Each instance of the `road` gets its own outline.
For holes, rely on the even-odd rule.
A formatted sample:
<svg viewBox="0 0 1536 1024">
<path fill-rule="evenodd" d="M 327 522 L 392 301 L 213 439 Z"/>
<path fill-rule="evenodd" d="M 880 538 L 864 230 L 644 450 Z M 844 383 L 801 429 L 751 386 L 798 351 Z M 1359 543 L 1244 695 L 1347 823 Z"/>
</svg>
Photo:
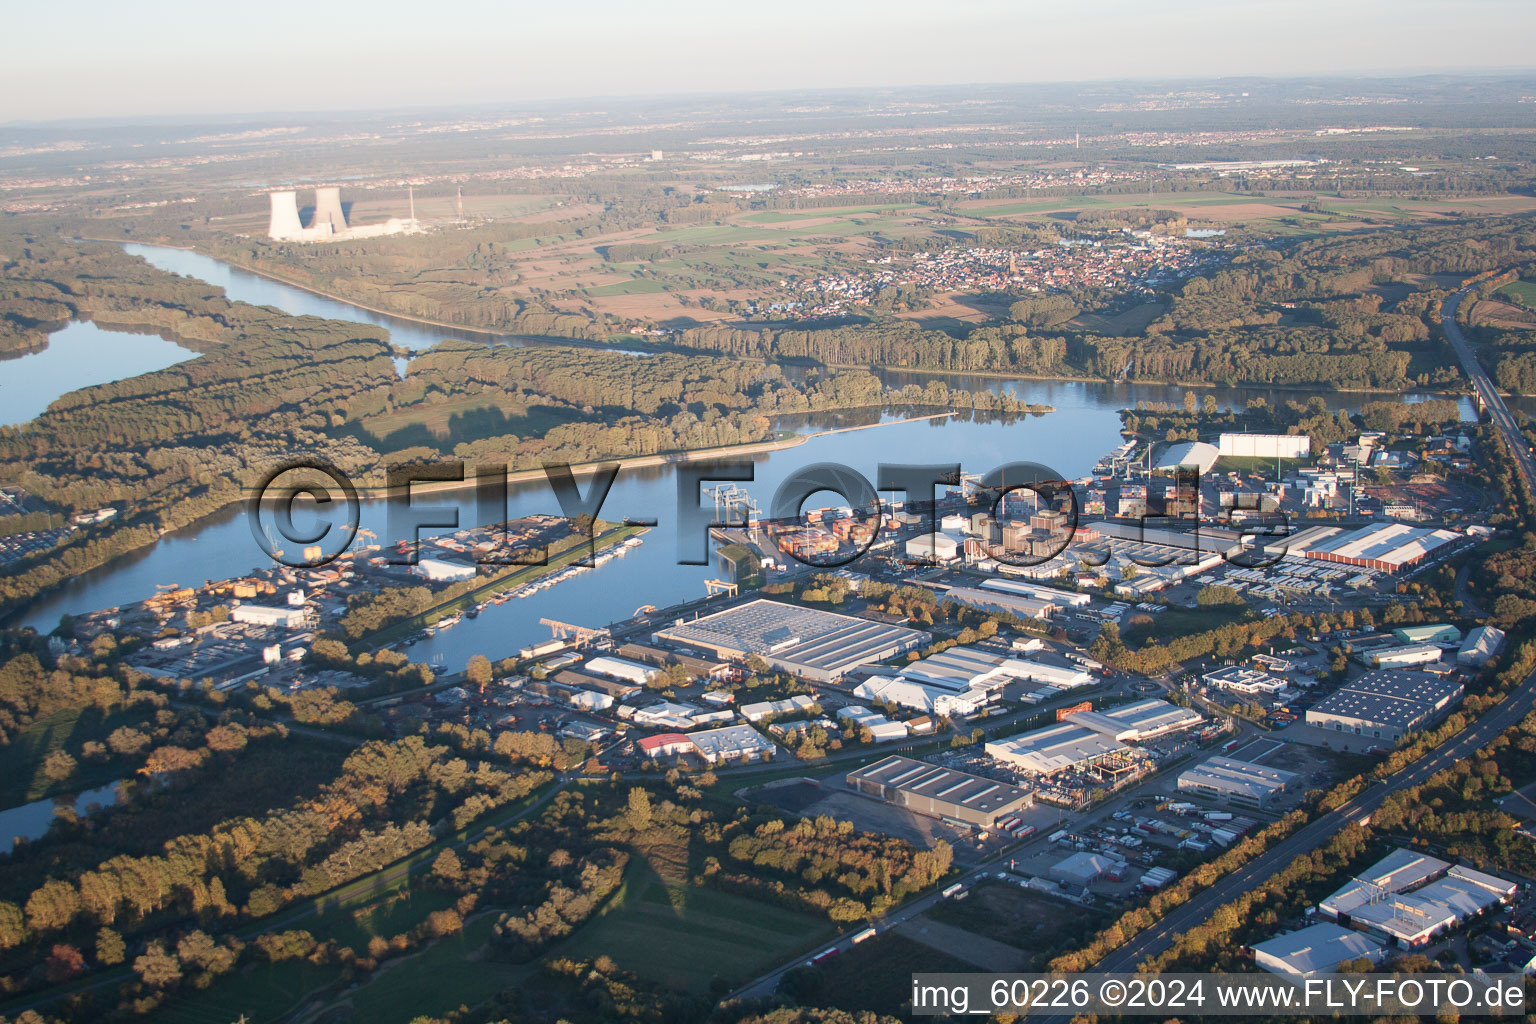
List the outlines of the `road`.
<svg viewBox="0 0 1536 1024">
<path fill-rule="evenodd" d="M 1458 308 L 1468 293 L 1464 290 L 1449 297 L 1444 303 L 1442 324 L 1448 340 L 1460 359 L 1462 367 L 1482 405 L 1489 413 L 1491 421 L 1502 433 L 1509 445 L 1528 486 L 1536 490 L 1536 463 L 1515 419 L 1495 387 L 1491 378 L 1478 361 L 1471 345 L 1465 337 L 1456 318 Z"/>
</svg>

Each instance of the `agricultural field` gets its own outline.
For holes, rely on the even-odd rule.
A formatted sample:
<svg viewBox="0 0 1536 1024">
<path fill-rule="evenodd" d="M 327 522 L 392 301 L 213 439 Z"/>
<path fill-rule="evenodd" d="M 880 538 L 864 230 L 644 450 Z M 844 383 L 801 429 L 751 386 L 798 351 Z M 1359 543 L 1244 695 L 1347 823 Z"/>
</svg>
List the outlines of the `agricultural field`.
<svg viewBox="0 0 1536 1024">
<path fill-rule="evenodd" d="M 834 927 L 825 920 L 736 895 L 685 884 L 668 883 L 651 869 L 634 870 L 603 912 L 556 951 L 559 955 L 587 959 L 606 954 L 624 969 L 671 987 L 699 993 L 708 991 L 716 978 L 727 987 L 739 984 L 834 933 Z"/>
<path fill-rule="evenodd" d="M 935 920 L 1014 947 L 1028 954 L 1029 965 L 1025 970 L 1042 971 L 1054 956 L 1095 932 L 1109 917 L 1103 911 L 1074 904 L 998 881 L 986 881 L 975 886 L 969 899 L 962 901 L 944 901 L 928 912 Z"/>
</svg>

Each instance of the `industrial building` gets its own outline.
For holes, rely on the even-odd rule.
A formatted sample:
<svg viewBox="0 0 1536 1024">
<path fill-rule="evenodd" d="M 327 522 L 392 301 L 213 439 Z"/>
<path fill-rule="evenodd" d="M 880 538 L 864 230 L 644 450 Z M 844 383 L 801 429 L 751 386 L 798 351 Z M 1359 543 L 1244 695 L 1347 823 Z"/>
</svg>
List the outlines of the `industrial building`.
<svg viewBox="0 0 1536 1024">
<path fill-rule="evenodd" d="M 1292 932 L 1283 934 L 1252 946 L 1256 965 L 1272 973 L 1300 978 L 1321 974 L 1335 973 L 1340 964 L 1365 958 L 1374 965 L 1380 964 L 1386 954 L 1384 948 L 1360 933 L 1329 922 L 1323 922 Z"/>
<path fill-rule="evenodd" d="M 1363 650 L 1356 654 L 1357 660 L 1370 667 L 1383 669 L 1406 668 L 1430 664 L 1441 660 L 1442 649 L 1434 644 L 1414 644 L 1412 645 Z"/>
<path fill-rule="evenodd" d="M 432 558 L 421 558 L 411 569 L 412 573 L 435 582 L 451 582 L 472 579 L 476 574 L 477 566 Z"/>
<path fill-rule="evenodd" d="M 815 702 L 810 696 L 801 694 L 774 701 L 754 702 L 743 705 L 740 709 L 741 716 L 750 722 L 759 722 L 783 714 L 803 711 L 810 708 Z"/>
<path fill-rule="evenodd" d="M 1261 458 L 1308 458 L 1311 453 L 1310 437 L 1305 434 L 1289 435 L 1238 433 L 1221 433 L 1218 439 L 1218 452 L 1222 456 Z"/>
<path fill-rule="evenodd" d="M 1064 608 L 1076 608 L 1089 606 L 1092 597 L 1088 594 L 1010 580 L 990 579 L 981 584 L 982 589 L 993 590 L 1030 598 Z"/>
<path fill-rule="evenodd" d="M 696 752 L 695 746 L 691 738 L 680 733 L 673 732 L 660 734 L 639 740 L 636 745 L 642 756 L 649 758 L 668 756 L 675 756 Z"/>
<path fill-rule="evenodd" d="M 943 593 L 944 598 L 977 609 L 1013 616 L 1020 619 L 1046 619 L 1059 610 L 1060 606 L 1055 602 L 1020 594 L 1008 593 L 997 590 L 963 587 L 953 587 Z"/>
<path fill-rule="evenodd" d="M 1049 877 L 1063 885 L 1083 891 L 1095 881 L 1107 876 L 1119 876 L 1125 867 L 1125 862 L 1098 854 L 1077 851 L 1048 869 Z"/>
<path fill-rule="evenodd" d="M 1451 866 L 1449 862 L 1405 848 L 1398 848 L 1351 880 L 1318 904 L 1319 914 L 1333 921 L 1346 918 L 1356 909 L 1385 893 L 1395 893 L 1413 889 L 1445 874 Z"/>
<path fill-rule="evenodd" d="M 293 629 L 303 628 L 306 624 L 308 616 L 306 608 L 302 606 L 267 606 L 247 604 L 241 604 L 230 611 L 230 619 L 235 622 L 245 624 Z"/>
<path fill-rule="evenodd" d="M 834 682 L 855 667 L 891 659 L 931 643 L 933 637 L 927 632 L 824 611 L 802 608 L 765 599 L 760 599 L 657 631 L 653 639 L 703 651 L 738 662 L 755 655 L 774 667 L 818 682 Z"/>
<path fill-rule="evenodd" d="M 1178 790 L 1219 799 L 1232 805 L 1264 809 L 1298 777 L 1295 773 L 1219 756 L 1214 756 L 1180 774 L 1177 781 Z"/>
<path fill-rule="evenodd" d="M 1033 803 L 1029 790 L 899 756 L 893 756 L 847 774 L 846 783 L 855 791 L 919 813 L 981 827 L 989 826 L 1000 817 L 1026 809 Z"/>
<path fill-rule="evenodd" d="M 1065 722 L 1088 729 L 1119 742 L 1142 742 L 1175 732 L 1195 727 L 1204 722 L 1204 718 L 1195 711 L 1155 698 L 1150 698 L 1106 710 L 1076 712 L 1067 716 Z"/>
<path fill-rule="evenodd" d="M 1430 723 L 1462 697 L 1465 688 L 1459 681 L 1427 673 L 1377 669 L 1345 684 L 1305 712 L 1306 723 L 1320 728 L 1394 741 Z"/>
<path fill-rule="evenodd" d="M 368 238 L 419 231 L 412 199 L 412 213 L 410 219 L 390 218 L 383 223 L 360 226 L 349 225 L 338 186 L 322 186 L 315 189 L 315 205 L 308 227 L 301 220 L 296 190 L 279 190 L 269 193 L 269 218 L 268 237 L 274 241 L 297 242 L 321 242 Z"/>
<path fill-rule="evenodd" d="M 1274 696 L 1287 686 L 1287 680 L 1264 671 L 1243 666 L 1226 666 L 1207 673 L 1201 678 L 1204 683 L 1230 692 L 1253 696 Z"/>
<path fill-rule="evenodd" d="M 1402 645 L 1442 644 L 1459 644 L 1463 638 L 1460 630 L 1453 625 L 1441 623 L 1417 625 L 1396 628 L 1391 631 L 1395 639 Z"/>
<path fill-rule="evenodd" d="M 1153 469 L 1158 470 L 1172 471 L 1184 466 L 1196 466 L 1202 475 L 1210 472 L 1220 456 L 1218 448 L 1206 442 L 1194 441 L 1174 444 L 1157 457 Z"/>
<path fill-rule="evenodd" d="M 771 741 L 747 725 L 737 725 L 693 733 L 689 737 L 700 756 L 709 764 L 728 762 L 750 762 L 772 756 L 776 748 Z"/>
<path fill-rule="evenodd" d="M 987 690 L 969 690 L 956 693 L 930 685 L 912 681 L 904 675 L 897 677 L 872 676 L 854 688 L 853 694 L 863 699 L 905 707 L 949 718 L 970 716 L 983 708 L 993 697 Z"/>
<path fill-rule="evenodd" d="M 1066 721 L 1003 740 L 989 741 L 984 746 L 985 753 L 1028 774 L 1045 777 L 1071 770 L 1089 767 L 1105 760 L 1125 755 L 1129 751 L 1125 745 L 1092 730 Z"/>
<path fill-rule="evenodd" d="M 1306 558 L 1358 566 L 1386 573 L 1396 573 L 1419 564 L 1428 555 L 1446 550 L 1447 546 L 1465 538 L 1452 530 L 1413 527 L 1400 523 L 1370 525 L 1357 530 L 1334 534 L 1309 545 L 1304 552 Z M 1294 545 L 1289 550 L 1298 550 Z"/>
<path fill-rule="evenodd" d="M 909 558 L 927 561 L 949 562 L 957 558 L 960 550 L 960 542 L 945 533 L 935 532 L 911 538 L 905 543 L 905 552 Z"/>
<path fill-rule="evenodd" d="M 585 670 L 643 687 L 651 677 L 657 673 L 655 668 L 622 658 L 611 656 L 601 656 L 590 659 L 584 666 Z"/>
<path fill-rule="evenodd" d="M 1512 898 L 1519 889 L 1516 883 L 1400 847 L 1321 902 L 1318 912 L 1343 924 L 1404 948 L 1420 947 L 1439 935 Z"/>
<path fill-rule="evenodd" d="M 1505 632 L 1493 626 L 1482 626 L 1471 631 L 1457 653 L 1457 663 L 1473 667 L 1481 667 L 1502 651 L 1505 640 Z"/>
</svg>

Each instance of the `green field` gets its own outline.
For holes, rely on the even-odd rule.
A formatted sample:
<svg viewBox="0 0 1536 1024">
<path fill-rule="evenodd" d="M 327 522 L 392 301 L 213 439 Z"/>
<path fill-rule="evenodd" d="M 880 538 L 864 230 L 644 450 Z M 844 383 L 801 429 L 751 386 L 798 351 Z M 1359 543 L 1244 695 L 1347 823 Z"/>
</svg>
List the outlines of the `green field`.
<svg viewBox="0 0 1536 1024">
<path fill-rule="evenodd" d="M 1226 455 L 1219 458 L 1212 471 L 1218 473 L 1233 471 L 1243 473 L 1257 473 L 1267 477 L 1276 470 L 1277 459 L 1265 457 L 1250 457 Z M 1306 464 L 1307 460 L 1297 459 L 1282 459 L 1278 460 L 1283 472 L 1293 471 Z"/>
<path fill-rule="evenodd" d="M 637 279 L 630 281 L 623 281 L 584 290 L 584 294 L 593 297 L 613 296 L 631 294 L 647 294 L 665 291 L 665 285 L 661 282 L 651 279 Z"/>
<path fill-rule="evenodd" d="M 814 218 L 841 217 L 915 209 L 917 204 L 898 204 L 880 206 L 848 207 L 839 208 L 809 209 L 794 211 L 770 211 L 753 214 L 742 219 L 757 223 L 783 223 Z"/>
<path fill-rule="evenodd" d="M 67 709 L 34 722 L 0 749 L 0 799 L 9 807 L 35 800 L 56 792 L 76 792 L 102 785 L 127 773 L 131 769 L 126 759 L 113 756 L 102 762 L 81 761 L 73 776 L 61 783 L 54 783 L 42 773 L 42 761 L 53 752 L 67 747 L 77 753 L 84 742 L 103 739 L 121 724 L 136 724 L 144 719 L 144 713 L 138 710 L 105 716 L 95 709 Z"/>
<path fill-rule="evenodd" d="M 551 951 L 557 955 L 589 960 L 605 953 L 621 967 L 672 987 L 703 993 L 717 976 L 735 985 L 836 933 L 833 925 L 822 919 L 733 894 L 687 885 L 668 885 L 649 866 L 632 868 L 626 881 L 598 918 L 585 925 L 568 941 Z"/>
<path fill-rule="evenodd" d="M 1506 284 L 1497 291 L 1502 294 L 1519 301 L 1531 308 L 1536 308 L 1536 281 L 1530 281 L 1522 279 Z"/>
</svg>

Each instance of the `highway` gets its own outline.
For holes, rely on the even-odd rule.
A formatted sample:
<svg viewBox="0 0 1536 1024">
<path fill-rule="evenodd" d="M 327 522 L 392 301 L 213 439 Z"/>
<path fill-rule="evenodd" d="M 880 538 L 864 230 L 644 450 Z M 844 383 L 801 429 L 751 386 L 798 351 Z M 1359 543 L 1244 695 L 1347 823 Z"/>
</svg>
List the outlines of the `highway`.
<svg viewBox="0 0 1536 1024">
<path fill-rule="evenodd" d="M 1491 378 L 1478 361 L 1472 347 L 1461 330 L 1456 318 L 1457 312 L 1468 292 L 1464 290 L 1449 297 L 1444 303 L 1442 324 L 1448 340 L 1456 352 L 1466 375 L 1483 408 L 1488 411 L 1491 421 L 1504 436 L 1528 485 L 1536 490 L 1536 462 L 1513 416 L 1495 387 Z"/>
</svg>

